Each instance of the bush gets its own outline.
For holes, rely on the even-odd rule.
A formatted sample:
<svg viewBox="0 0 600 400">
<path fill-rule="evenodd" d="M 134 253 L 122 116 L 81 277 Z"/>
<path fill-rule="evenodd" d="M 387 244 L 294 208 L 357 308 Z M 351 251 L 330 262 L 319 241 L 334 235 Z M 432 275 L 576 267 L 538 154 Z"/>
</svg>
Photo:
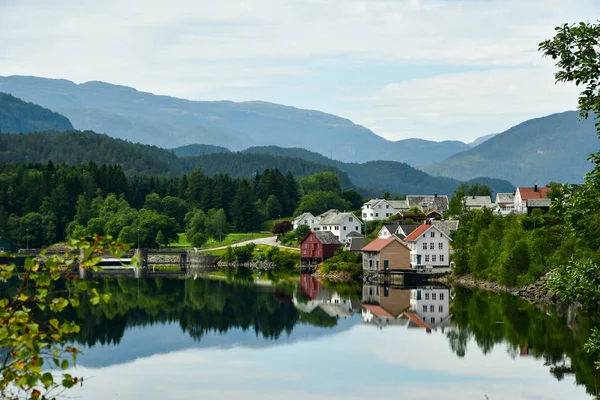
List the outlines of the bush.
<svg viewBox="0 0 600 400">
<path fill-rule="evenodd" d="M 241 263 L 245 263 L 251 260 L 252 260 L 254 248 L 255 248 L 255 244 L 251 243 L 244 246 L 241 246 L 233 248 L 233 254 L 235 261 L 236 261 L 241 264 Z"/>
<path fill-rule="evenodd" d="M 271 233 L 276 234 L 278 234 L 276 235 L 284 234 L 293 230 L 293 226 L 291 222 L 289 221 L 283 221 L 278 223 L 273 227 Z"/>
</svg>

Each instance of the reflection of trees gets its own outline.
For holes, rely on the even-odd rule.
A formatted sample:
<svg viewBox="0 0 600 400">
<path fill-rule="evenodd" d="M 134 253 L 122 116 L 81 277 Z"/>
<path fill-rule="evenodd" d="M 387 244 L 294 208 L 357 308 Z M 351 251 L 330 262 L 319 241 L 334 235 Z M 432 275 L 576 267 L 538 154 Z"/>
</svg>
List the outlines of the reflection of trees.
<svg viewBox="0 0 600 400">
<path fill-rule="evenodd" d="M 295 290 L 288 282 L 282 284 L 272 291 L 259 291 L 252 285 L 205 279 L 144 279 L 117 278 L 101 280 L 95 283 L 100 291 L 112 294 L 110 303 L 91 307 L 88 301 L 81 301 L 81 306 L 64 317 L 77 321 L 82 327 L 75 340 L 90 346 L 97 344 L 118 344 L 123 336 L 126 328 L 161 323 L 178 322 L 183 330 L 195 340 L 199 340 L 208 332 L 214 331 L 224 333 L 233 328 L 252 330 L 265 338 L 276 339 L 284 333 L 290 334 L 297 323 L 323 327 L 334 327 L 337 323 L 337 319 L 317 310 L 309 314 L 297 310 L 291 302 L 280 301 Z"/>
<path fill-rule="evenodd" d="M 453 320 L 457 329 L 446 334 L 451 348 L 460 358 L 466 354 L 468 339 L 472 337 L 483 352 L 488 353 L 496 344 L 507 343 L 512 347 L 510 351 L 512 355 L 531 356 L 544 359 L 544 364 L 550 367 L 550 371 L 559 381 L 567 374 L 574 374 L 578 384 L 584 384 L 591 395 L 595 391 L 592 359 L 582 349 L 591 327 L 596 322 L 593 317 L 579 317 L 579 330 L 575 332 L 568 327 L 566 319 L 554 313 L 544 313 L 534 306 L 515 296 L 457 288 L 452 307 Z"/>
</svg>

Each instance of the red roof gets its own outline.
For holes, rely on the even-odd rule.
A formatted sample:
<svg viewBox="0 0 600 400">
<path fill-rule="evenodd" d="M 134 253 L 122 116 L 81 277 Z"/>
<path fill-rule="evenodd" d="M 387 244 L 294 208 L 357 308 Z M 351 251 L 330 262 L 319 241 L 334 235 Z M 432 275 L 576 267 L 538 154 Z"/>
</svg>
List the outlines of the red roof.
<svg viewBox="0 0 600 400">
<path fill-rule="evenodd" d="M 396 240 L 396 239 L 392 238 L 382 239 L 384 238 L 379 238 L 374 240 L 366 246 L 362 248 L 362 251 L 373 251 L 377 252 L 383 250 L 388 245 Z"/>
<path fill-rule="evenodd" d="M 430 329 L 431 329 L 427 323 L 426 323 L 417 316 L 410 312 L 406 312 L 405 315 L 414 323 L 421 328 Z"/>
<path fill-rule="evenodd" d="M 363 304 L 362 306 L 368 310 L 373 314 L 379 317 L 381 317 L 394 318 L 392 314 L 391 314 L 381 307 L 376 305 Z"/>
<path fill-rule="evenodd" d="M 541 199 L 547 198 L 548 195 L 551 189 L 546 187 L 538 187 L 536 192 L 533 187 L 520 187 L 517 189 L 520 193 L 522 200 Z"/>
<path fill-rule="evenodd" d="M 420 226 L 408 235 L 405 239 L 405 241 L 413 241 L 417 239 L 429 229 L 433 226 L 425 224 Z"/>
</svg>

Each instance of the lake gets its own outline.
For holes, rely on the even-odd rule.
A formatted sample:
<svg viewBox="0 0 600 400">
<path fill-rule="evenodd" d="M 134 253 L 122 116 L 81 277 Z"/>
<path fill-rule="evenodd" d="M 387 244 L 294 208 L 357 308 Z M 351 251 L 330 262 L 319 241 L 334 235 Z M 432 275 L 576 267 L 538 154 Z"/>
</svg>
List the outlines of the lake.
<svg viewBox="0 0 600 400">
<path fill-rule="evenodd" d="M 84 351 L 74 373 L 85 378 L 83 386 L 71 390 L 66 395 L 89 399 L 177 399 L 190 398 L 213 399 L 443 399 L 589 399 L 595 390 L 592 363 L 582 349 L 592 322 L 584 319 L 568 320 L 552 312 L 545 312 L 513 296 L 441 286 L 404 287 L 400 286 L 382 287 L 358 282 L 351 284 L 323 284 L 306 274 L 299 279 L 285 280 L 272 285 L 209 279 L 144 279 L 120 278 L 98 280 L 101 290 L 112 293 L 111 303 L 93 307 L 84 305 L 70 316 L 79 322 L 82 329 L 75 340 Z"/>
</svg>

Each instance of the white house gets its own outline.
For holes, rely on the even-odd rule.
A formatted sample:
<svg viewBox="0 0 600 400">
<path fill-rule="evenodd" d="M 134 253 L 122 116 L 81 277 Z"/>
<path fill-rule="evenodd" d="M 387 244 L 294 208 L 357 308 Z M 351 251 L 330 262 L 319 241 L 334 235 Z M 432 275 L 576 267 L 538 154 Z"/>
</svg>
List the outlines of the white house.
<svg viewBox="0 0 600 400">
<path fill-rule="evenodd" d="M 409 195 L 405 198 L 408 204 L 408 209 L 415 207 L 419 208 L 421 211 L 426 212 L 430 210 L 436 210 L 442 213 L 448 209 L 449 203 L 448 197 L 445 195 L 439 195 L 435 194 L 433 195 Z"/>
<path fill-rule="evenodd" d="M 411 252 L 411 268 L 419 268 L 429 266 L 436 268 L 449 268 L 450 262 L 450 247 L 451 239 L 439 228 L 434 225 L 425 224 L 420 226 L 407 236 L 405 240 Z"/>
<path fill-rule="evenodd" d="M 378 238 L 390 238 L 396 234 L 399 229 L 400 225 L 397 223 L 385 223 L 387 224 L 383 224 L 377 235 Z"/>
<path fill-rule="evenodd" d="M 450 310 L 449 305 L 450 301 L 450 289 L 441 287 L 439 288 L 420 288 L 411 290 L 410 305 L 411 313 L 407 313 L 410 320 L 409 327 L 416 327 L 425 328 L 430 330 L 435 329 L 441 326 L 443 328 L 450 318 Z"/>
<path fill-rule="evenodd" d="M 345 212 L 340 212 L 336 210 L 330 210 L 326 216 L 319 221 L 319 227 L 314 229 L 319 229 L 325 231 L 331 231 L 337 238 L 340 242 L 345 243 L 348 236 L 351 232 L 355 232 L 361 234 L 363 222 L 357 217 L 354 214 Z"/>
<path fill-rule="evenodd" d="M 301 225 L 305 225 L 309 226 L 309 227 L 312 231 L 314 227 L 318 225 L 318 219 L 309 212 L 305 212 L 297 217 L 293 220 L 293 229 L 295 230 Z"/>
<path fill-rule="evenodd" d="M 518 187 L 515 193 L 514 198 L 514 204 L 515 212 L 523 214 L 527 213 L 527 201 L 530 200 L 546 199 L 551 189 L 547 187 L 538 187 L 538 184 L 533 187 Z"/>
<path fill-rule="evenodd" d="M 495 208 L 490 196 L 465 196 L 464 199 L 465 206 L 467 210 L 480 209 L 486 207 L 491 209 Z"/>
<path fill-rule="evenodd" d="M 365 203 L 362 207 L 362 220 L 367 221 L 384 220 L 394 215 L 400 211 L 409 209 L 407 201 L 398 200 L 374 199 Z"/>
<path fill-rule="evenodd" d="M 513 213 L 516 213 L 515 200 L 515 193 L 496 193 L 496 200 L 494 210 L 497 214 L 506 215 Z"/>
</svg>

